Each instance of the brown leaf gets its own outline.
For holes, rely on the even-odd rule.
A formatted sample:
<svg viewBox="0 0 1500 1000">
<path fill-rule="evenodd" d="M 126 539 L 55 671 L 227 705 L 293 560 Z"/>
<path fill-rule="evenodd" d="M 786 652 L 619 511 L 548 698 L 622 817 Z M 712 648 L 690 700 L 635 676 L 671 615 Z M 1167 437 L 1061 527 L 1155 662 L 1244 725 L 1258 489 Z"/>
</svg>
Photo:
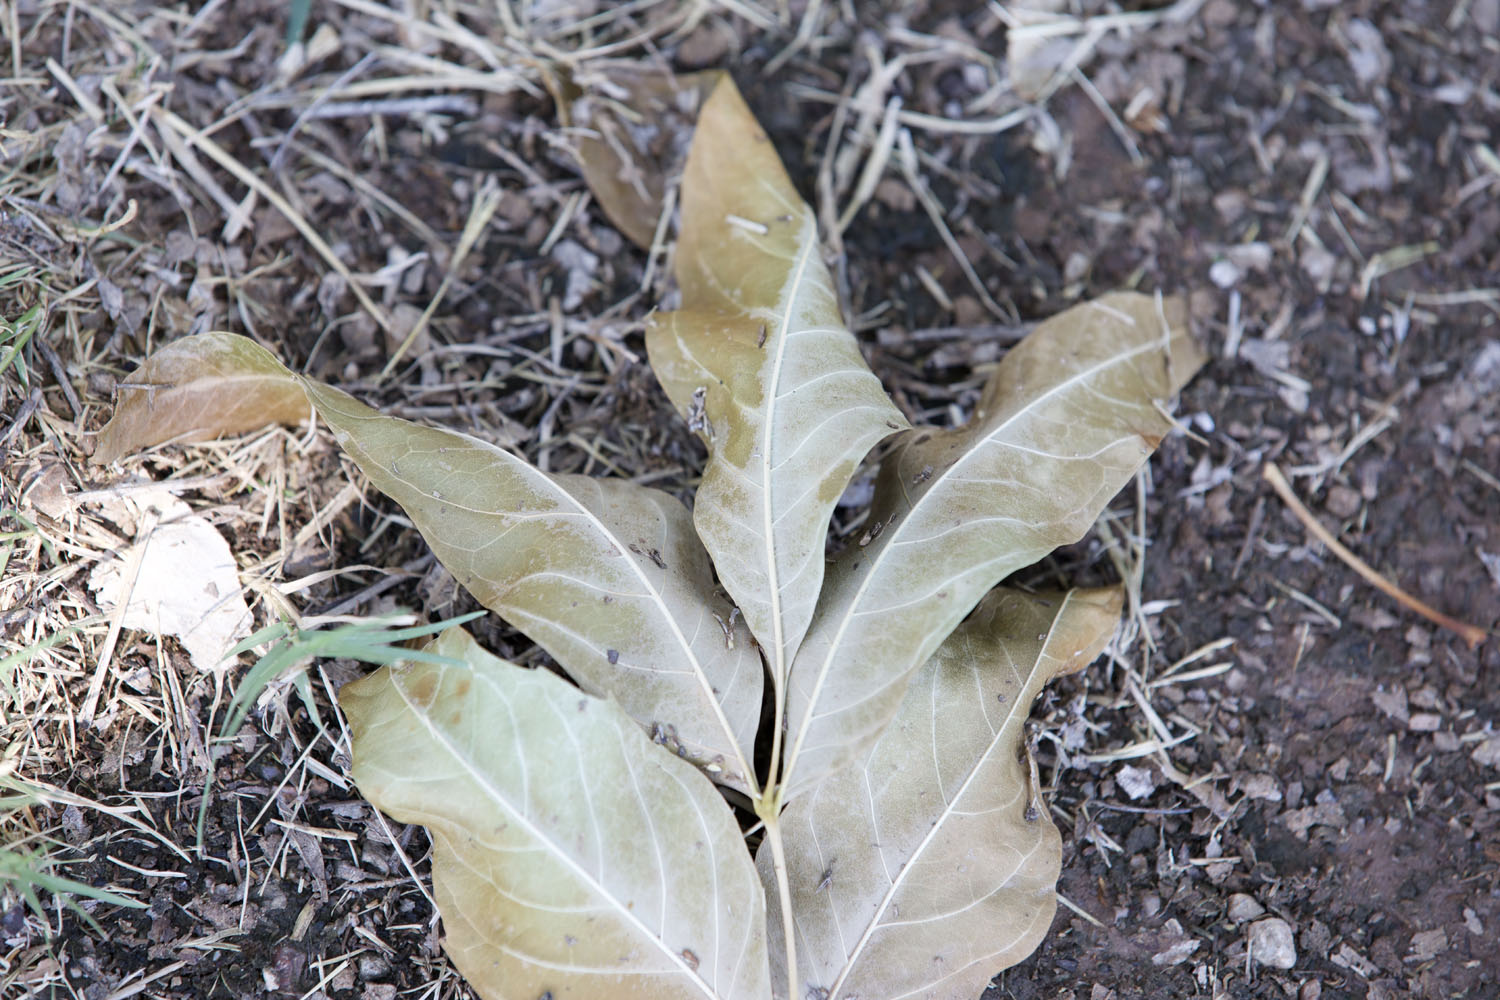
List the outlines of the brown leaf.
<svg viewBox="0 0 1500 1000">
<path fill-rule="evenodd" d="M 705 768 L 717 781 L 747 790 L 755 778 L 750 762 L 764 678 L 760 658 L 743 624 L 733 623 L 730 605 L 715 597 L 710 564 L 682 504 L 670 495 L 625 481 L 543 473 L 523 460 L 479 439 L 386 416 L 335 389 L 307 380 L 305 389 L 343 448 L 377 487 L 401 505 L 443 564 L 470 593 L 546 649 L 586 691 L 611 694 L 661 741 Z"/>
<path fill-rule="evenodd" d="M 169 441 L 200 441 L 280 423 L 295 424 L 307 419 L 311 411 L 304 393 L 281 363 L 250 339 L 219 331 L 178 340 L 161 349 L 118 387 L 120 398 L 113 417 L 100 433 L 92 459 L 95 464 L 108 464 L 144 448 Z"/>
<path fill-rule="evenodd" d="M 631 241 L 642 247 L 651 247 L 663 208 L 664 193 L 669 182 L 678 175 L 686 156 L 699 106 L 723 73 L 712 71 L 679 75 L 616 64 L 559 82 L 553 91 L 565 126 L 570 126 L 581 171 L 595 198 L 612 223 Z"/>
<path fill-rule="evenodd" d="M 216 333 L 179 340 L 146 362 L 141 371 L 153 378 L 169 373 L 174 387 L 152 406 L 137 398 L 122 406 L 104 435 L 113 449 L 130 450 L 158 443 L 180 430 L 186 415 L 195 420 L 214 393 L 234 392 L 233 406 L 220 407 L 248 426 L 296 413 L 282 402 L 294 391 L 306 413 L 310 401 L 372 483 L 401 504 L 446 567 L 480 600 L 544 647 L 588 692 L 614 694 L 625 709 L 662 741 L 725 784 L 748 791 L 755 780 L 750 757 L 760 710 L 764 669 L 747 629 L 714 593 L 710 561 L 693 534 L 689 514 L 675 497 L 626 482 L 545 474 L 499 448 L 464 435 L 385 416 L 339 391 L 293 374 L 248 338 Z"/>
</svg>

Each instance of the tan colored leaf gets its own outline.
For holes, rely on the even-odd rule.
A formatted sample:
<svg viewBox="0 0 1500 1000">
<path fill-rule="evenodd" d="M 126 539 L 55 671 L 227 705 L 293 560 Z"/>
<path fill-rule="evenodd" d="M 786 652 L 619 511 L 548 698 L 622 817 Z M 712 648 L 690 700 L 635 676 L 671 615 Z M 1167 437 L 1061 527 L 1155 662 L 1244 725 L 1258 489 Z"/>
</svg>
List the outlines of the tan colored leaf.
<svg viewBox="0 0 1500 1000">
<path fill-rule="evenodd" d="M 1006 575 L 1083 536 L 1107 503 L 1140 467 L 1172 425 L 1163 408 L 1203 361 L 1186 328 L 1182 303 L 1121 292 L 1068 310 L 1046 322 L 1002 359 L 968 424 L 953 430 L 911 429 L 883 464 L 866 533 L 835 561 L 808 636 L 791 671 L 788 710 L 790 751 L 785 776 L 792 794 L 805 790 L 870 745 L 901 702 L 908 678 L 983 595 Z"/>
<path fill-rule="evenodd" d="M 713 597 L 712 569 L 682 504 L 670 495 L 625 481 L 543 473 L 521 459 L 478 439 L 385 416 L 335 389 L 307 381 L 306 392 L 343 447 L 376 487 L 400 504 L 442 563 L 471 594 L 542 646 L 587 691 L 612 694 L 632 716 L 654 730 L 658 739 L 705 767 L 720 782 L 743 789 L 752 782 L 751 757 L 764 677 L 761 660 L 745 628 L 733 622 L 730 605 Z"/>
<path fill-rule="evenodd" d="M 610 63 L 602 70 L 593 70 L 558 84 L 554 95 L 564 124 L 571 127 L 581 171 L 595 199 L 613 224 L 638 246 L 651 247 L 662 212 L 666 186 L 679 174 L 686 156 L 700 104 L 723 73 L 715 71 L 679 75 Z"/>
<path fill-rule="evenodd" d="M 253 410 L 258 392 L 281 398 L 287 384 L 312 403 L 373 484 L 401 504 L 446 567 L 480 600 L 544 647 L 587 691 L 611 694 L 662 742 L 700 765 L 726 785 L 748 789 L 754 774 L 749 762 L 760 711 L 764 669 L 750 636 L 725 601 L 713 598 L 712 569 L 682 504 L 667 494 L 622 481 L 546 475 L 515 456 L 471 437 L 382 415 L 344 393 L 290 374 L 273 356 L 245 338 L 216 334 L 182 340 L 170 346 L 175 393 L 131 414 L 131 447 L 155 443 L 181 423 L 173 405 L 196 405 L 195 358 L 215 386 L 229 380 L 242 393 L 241 406 Z M 254 380 L 237 381 L 239 371 L 253 372 Z"/>
<path fill-rule="evenodd" d="M 295 424 L 309 417 L 310 408 L 304 394 L 277 360 L 248 338 L 221 332 L 211 332 L 173 342 L 156 353 L 129 378 L 119 384 L 119 402 L 111 420 L 100 433 L 92 461 L 104 465 L 149 446 L 168 441 L 199 441 L 279 423 Z"/>
<path fill-rule="evenodd" d="M 682 187 L 683 229 L 677 249 L 677 273 L 683 308 L 655 319 L 646 335 L 651 364 L 675 404 L 704 421 L 711 455 L 695 502 L 694 521 L 723 582 L 768 654 L 778 686 L 808 625 L 824 575 L 824 539 L 833 508 L 866 452 L 883 437 L 908 425 L 869 370 L 850 331 L 844 326 L 830 274 L 822 261 L 814 216 L 796 192 L 765 135 L 728 78 L 718 85 L 701 112 Z"/>
<path fill-rule="evenodd" d="M 103 610 L 112 617 L 123 603 L 120 620 L 123 627 L 178 637 L 195 667 L 202 672 L 226 666 L 224 653 L 250 633 L 253 619 L 244 599 L 236 563 L 228 542 L 210 522 L 163 488 L 130 491 L 112 502 L 125 509 L 140 528 L 134 544 L 116 554 L 119 558 L 99 561 L 89 575 L 89 585 Z"/>
<path fill-rule="evenodd" d="M 801 977 L 806 993 L 834 1000 L 881 997 L 974 1000 L 996 973 L 1030 954 L 1052 922 L 1061 855 L 1060 839 L 1020 752 L 1030 705 L 1048 679 L 1084 667 L 1103 649 L 1118 622 L 1123 592 L 1111 589 L 1039 596 L 1003 589 L 994 591 L 916 674 L 894 719 L 865 758 L 830 777 L 782 813 Z M 772 936 L 773 984 L 784 982 L 782 943 Z M 764 883 L 774 886 L 767 857 L 759 864 Z M 772 892 L 770 926 L 779 926 L 779 906 Z"/>
<path fill-rule="evenodd" d="M 655 746 L 613 702 L 591 698 L 546 670 L 525 670 L 486 653 L 461 629 L 455 627 L 425 647 L 463 662 L 463 667 L 406 662 L 344 687 L 339 700 L 351 724 L 355 779 L 363 795 L 399 821 L 426 825 L 433 840 L 433 886 L 447 935 L 445 949 L 473 988 L 488 1000 L 549 995 L 588 998 L 769 998 L 763 894 L 731 812 L 711 784 L 690 766 Z"/>
</svg>

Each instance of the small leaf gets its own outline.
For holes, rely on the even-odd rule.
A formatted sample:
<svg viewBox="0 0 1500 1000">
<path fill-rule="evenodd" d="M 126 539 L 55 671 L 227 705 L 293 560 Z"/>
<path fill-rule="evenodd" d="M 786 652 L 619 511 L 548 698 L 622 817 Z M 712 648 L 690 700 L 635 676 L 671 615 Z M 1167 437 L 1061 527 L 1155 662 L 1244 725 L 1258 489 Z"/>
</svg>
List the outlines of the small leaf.
<svg viewBox="0 0 1500 1000">
<path fill-rule="evenodd" d="M 694 506 L 694 522 L 721 578 L 769 655 L 778 687 L 807 627 L 823 580 L 825 536 L 832 510 L 865 454 L 878 440 L 908 425 L 869 370 L 853 335 L 844 325 L 830 274 L 823 262 L 813 213 L 795 191 L 768 139 L 727 77 L 711 94 L 700 115 L 683 182 L 682 234 L 677 247 L 677 276 L 682 292 L 682 309 L 656 318 L 647 329 L 650 362 L 675 405 L 705 421 L 710 456 Z"/>
<path fill-rule="evenodd" d="M 903 997 L 974 999 L 996 973 L 1028 955 L 1045 934 L 1053 915 L 1061 855 L 1060 839 L 1020 752 L 1029 707 L 1048 679 L 1086 666 L 1105 646 L 1119 617 L 1123 596 L 1119 588 L 1038 596 L 1002 589 L 993 591 L 915 676 L 894 720 L 863 760 L 834 774 L 782 813 L 799 963 L 807 994 L 828 998 Z M 781 941 L 772 936 L 773 983 L 784 979 Z M 759 861 L 764 884 L 774 885 L 768 859 Z M 779 905 L 771 892 L 771 926 L 779 926 Z"/>
<path fill-rule="evenodd" d="M 968 424 L 953 430 L 916 429 L 906 432 L 882 466 L 866 532 L 832 566 L 815 619 L 791 672 L 788 710 L 790 751 L 785 776 L 791 795 L 803 791 L 871 744 L 903 698 L 908 678 L 984 594 L 1007 575 L 1082 537 L 1115 493 L 1130 479 L 1173 425 L 1163 408 L 1202 362 L 1186 328 L 1182 302 L 1122 292 L 1073 308 L 1047 321 L 1002 359 Z"/>
<path fill-rule="evenodd" d="M 641 247 L 651 247 L 663 209 L 664 193 L 670 180 L 678 175 L 686 156 L 699 106 L 722 74 L 718 71 L 678 74 L 614 65 L 603 75 L 593 73 L 555 82 L 554 95 L 564 125 L 571 129 L 581 173 L 608 218 L 625 236 Z"/>
<path fill-rule="evenodd" d="M 704 776 L 654 745 L 613 702 L 588 697 L 546 670 L 525 670 L 488 654 L 457 627 L 427 645 L 427 651 L 462 661 L 462 666 L 403 662 L 343 688 L 339 696 L 353 733 L 353 775 L 363 795 L 398 820 L 427 826 L 433 842 L 433 886 L 447 935 L 445 950 L 473 988 L 488 1000 L 546 995 L 606 998 L 769 998 L 763 893 L 730 810 Z"/>
<path fill-rule="evenodd" d="M 308 418 L 310 411 L 307 399 L 286 368 L 269 353 L 248 338 L 216 331 L 174 341 L 157 352 L 118 387 L 120 399 L 114 414 L 99 436 L 92 462 L 105 465 L 144 448 L 168 441 L 198 441 L 259 428 L 276 423 L 296 424 Z"/>
</svg>

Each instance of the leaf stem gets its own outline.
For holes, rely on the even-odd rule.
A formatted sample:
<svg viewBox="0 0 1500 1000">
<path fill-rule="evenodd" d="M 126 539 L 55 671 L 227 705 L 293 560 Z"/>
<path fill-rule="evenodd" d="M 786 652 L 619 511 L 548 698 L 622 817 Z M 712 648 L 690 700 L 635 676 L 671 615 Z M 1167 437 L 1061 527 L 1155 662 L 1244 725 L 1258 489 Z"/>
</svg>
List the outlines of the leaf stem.
<svg viewBox="0 0 1500 1000">
<path fill-rule="evenodd" d="M 778 813 L 781 798 L 780 789 L 783 784 L 780 773 L 781 759 L 785 721 L 785 700 L 784 681 L 773 673 L 771 680 L 773 691 L 773 729 L 771 755 L 762 799 L 769 802 L 774 798 Z"/>
<path fill-rule="evenodd" d="M 787 1000 L 797 1000 L 798 973 L 797 969 L 795 935 L 787 866 L 779 818 L 781 807 L 781 789 L 779 784 L 769 789 L 764 797 L 756 801 L 756 810 L 765 827 L 765 836 L 770 845 L 782 919 L 782 927 L 785 943 L 787 985 Z"/>
</svg>

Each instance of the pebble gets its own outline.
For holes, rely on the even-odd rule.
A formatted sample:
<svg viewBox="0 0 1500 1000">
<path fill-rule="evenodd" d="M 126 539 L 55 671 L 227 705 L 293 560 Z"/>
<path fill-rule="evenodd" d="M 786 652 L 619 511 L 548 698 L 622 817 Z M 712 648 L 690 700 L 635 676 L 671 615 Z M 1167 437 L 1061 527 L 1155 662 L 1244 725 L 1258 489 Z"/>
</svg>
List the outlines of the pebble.
<svg viewBox="0 0 1500 1000">
<path fill-rule="evenodd" d="M 1239 924 L 1256 919 L 1265 913 L 1265 908 L 1251 896 L 1243 893 L 1236 893 L 1230 896 L 1227 909 L 1228 916 L 1235 924 Z"/>
<path fill-rule="evenodd" d="M 1296 953 L 1292 928 L 1286 921 L 1275 917 L 1269 917 L 1251 924 L 1248 931 L 1248 939 L 1251 957 L 1262 965 L 1285 970 L 1291 970 L 1296 965 Z"/>
</svg>

